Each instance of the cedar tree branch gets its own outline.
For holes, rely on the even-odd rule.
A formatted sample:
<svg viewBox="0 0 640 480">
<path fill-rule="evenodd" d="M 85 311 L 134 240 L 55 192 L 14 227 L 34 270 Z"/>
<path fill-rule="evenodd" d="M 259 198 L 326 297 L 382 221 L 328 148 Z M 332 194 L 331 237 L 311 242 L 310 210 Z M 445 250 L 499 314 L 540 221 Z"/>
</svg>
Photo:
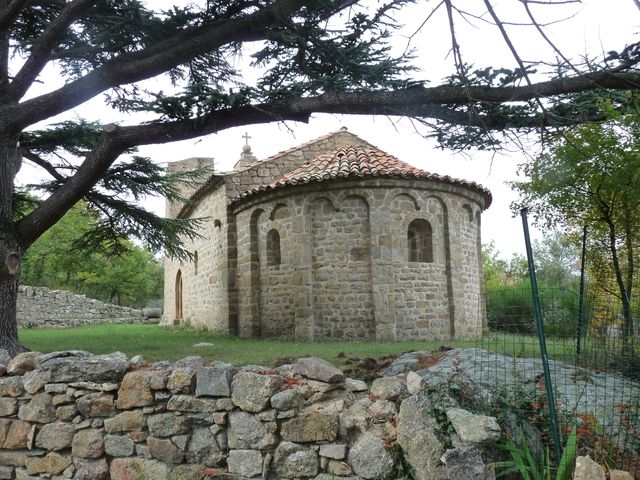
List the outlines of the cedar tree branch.
<svg viewBox="0 0 640 480">
<path fill-rule="evenodd" d="M 74 0 L 65 7 L 56 18 L 45 30 L 37 41 L 36 41 L 31 49 L 30 55 L 20 70 L 15 76 L 9 88 L 9 95 L 12 100 L 16 102 L 24 95 L 45 66 L 49 60 L 49 55 L 55 46 L 58 40 L 66 31 L 71 24 L 88 9 L 94 4 L 96 0 Z"/>
</svg>

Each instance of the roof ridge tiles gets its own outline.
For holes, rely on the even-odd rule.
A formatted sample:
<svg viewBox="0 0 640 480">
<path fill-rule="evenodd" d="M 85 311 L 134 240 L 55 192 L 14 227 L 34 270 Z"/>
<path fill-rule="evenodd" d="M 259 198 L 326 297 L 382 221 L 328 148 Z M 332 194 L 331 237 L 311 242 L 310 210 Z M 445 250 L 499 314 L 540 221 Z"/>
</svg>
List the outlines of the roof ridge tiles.
<svg viewBox="0 0 640 480">
<path fill-rule="evenodd" d="M 319 155 L 312 160 L 306 161 L 298 167 L 286 173 L 279 179 L 268 185 L 262 185 L 246 191 L 233 199 L 232 203 L 259 193 L 291 185 L 301 185 L 335 179 L 383 177 L 400 178 L 421 178 L 468 187 L 477 190 L 490 201 L 491 195 L 488 190 L 474 182 L 457 179 L 428 172 L 413 166 L 367 143 L 366 145 L 348 145 L 339 147 Z"/>
</svg>

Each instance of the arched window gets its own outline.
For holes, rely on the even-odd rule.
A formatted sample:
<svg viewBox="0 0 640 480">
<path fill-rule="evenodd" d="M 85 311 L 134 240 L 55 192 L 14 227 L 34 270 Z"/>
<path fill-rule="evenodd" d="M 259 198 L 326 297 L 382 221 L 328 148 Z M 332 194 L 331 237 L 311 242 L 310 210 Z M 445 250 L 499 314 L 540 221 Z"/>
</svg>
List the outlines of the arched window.
<svg viewBox="0 0 640 480">
<path fill-rule="evenodd" d="M 267 266 L 277 266 L 281 264 L 280 236 L 276 229 L 271 229 L 267 234 Z"/>
<path fill-rule="evenodd" d="M 414 219 L 409 225 L 407 234 L 408 246 L 408 262 L 418 262 L 429 263 L 433 262 L 432 228 L 428 221 L 421 219 Z"/>
<path fill-rule="evenodd" d="M 198 252 L 196 251 L 195 250 L 193 258 L 194 266 L 194 276 L 198 275 Z"/>
<path fill-rule="evenodd" d="M 464 210 L 466 210 L 469 222 L 473 222 L 473 212 L 471 206 L 467 204 L 464 204 L 463 207 Z"/>
</svg>

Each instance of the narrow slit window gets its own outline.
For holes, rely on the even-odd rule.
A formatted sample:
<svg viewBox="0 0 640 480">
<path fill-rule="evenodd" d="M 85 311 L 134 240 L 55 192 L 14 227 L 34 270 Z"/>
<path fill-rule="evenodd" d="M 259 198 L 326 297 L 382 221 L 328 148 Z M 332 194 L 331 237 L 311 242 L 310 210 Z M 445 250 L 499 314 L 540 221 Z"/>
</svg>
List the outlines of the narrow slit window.
<svg viewBox="0 0 640 480">
<path fill-rule="evenodd" d="M 276 229 L 271 229 L 267 234 L 267 266 L 277 266 L 281 264 L 280 235 Z"/>
<path fill-rule="evenodd" d="M 198 274 L 198 253 L 199 252 L 195 251 L 193 256 L 194 268 L 194 276 L 197 276 Z"/>
<path fill-rule="evenodd" d="M 421 219 L 415 219 L 409 225 L 407 234 L 408 248 L 408 262 L 433 263 L 433 253 L 432 230 L 430 223 L 428 221 Z"/>
<path fill-rule="evenodd" d="M 175 315 L 174 324 L 179 324 L 182 319 L 183 315 L 182 290 L 182 277 L 181 270 L 178 270 L 176 275 L 175 288 Z"/>
</svg>

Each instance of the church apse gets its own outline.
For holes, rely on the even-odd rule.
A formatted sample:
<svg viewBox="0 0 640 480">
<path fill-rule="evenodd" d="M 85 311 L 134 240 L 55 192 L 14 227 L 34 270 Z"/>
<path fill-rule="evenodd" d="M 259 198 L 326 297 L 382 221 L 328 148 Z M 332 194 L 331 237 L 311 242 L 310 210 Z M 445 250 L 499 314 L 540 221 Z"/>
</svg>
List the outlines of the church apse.
<svg viewBox="0 0 640 480">
<path fill-rule="evenodd" d="M 417 338 L 428 339 L 443 339 L 449 337 L 452 321 L 448 288 L 448 258 L 447 225 L 445 211 L 440 199 L 429 196 L 416 196 L 417 198 L 405 194 L 396 196 L 390 205 L 389 217 L 392 223 L 391 228 L 395 237 L 394 262 L 394 307 L 396 323 L 396 339 L 405 340 Z"/>
<path fill-rule="evenodd" d="M 375 329 L 372 296 L 369 216 L 369 205 L 362 196 L 350 195 L 337 203 L 337 209 L 325 199 L 320 199 L 312 203 L 310 210 L 311 220 L 311 241 L 313 286 L 314 338 L 359 339 L 375 337 Z"/>
<path fill-rule="evenodd" d="M 189 217 L 204 216 L 210 218 L 203 242 L 193 241 L 187 248 L 198 253 L 198 270 L 188 264 L 183 271 L 183 317 L 200 319 L 198 324 L 247 337 L 293 338 L 300 340 L 341 339 L 412 340 L 445 340 L 455 337 L 467 338 L 480 332 L 484 320 L 478 304 L 481 295 L 480 228 L 479 215 L 491 202 L 490 193 L 475 183 L 437 176 L 411 166 L 379 150 L 344 129 L 259 162 L 245 155 L 235 171 L 218 174 L 197 193 L 193 206 L 180 212 Z M 166 275 L 165 306 L 175 313 L 175 277 L 179 264 L 169 262 Z"/>
</svg>

